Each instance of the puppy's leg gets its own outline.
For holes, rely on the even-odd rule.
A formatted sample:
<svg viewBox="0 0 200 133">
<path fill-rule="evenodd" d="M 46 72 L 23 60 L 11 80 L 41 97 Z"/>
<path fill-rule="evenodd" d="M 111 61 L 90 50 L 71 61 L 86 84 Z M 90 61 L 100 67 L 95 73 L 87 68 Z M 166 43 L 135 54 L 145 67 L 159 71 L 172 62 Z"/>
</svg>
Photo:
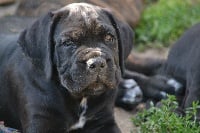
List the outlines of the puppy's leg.
<svg viewBox="0 0 200 133">
<path fill-rule="evenodd" d="M 113 122 L 105 124 L 98 132 L 95 133 L 121 133 L 120 129 L 118 127 L 114 121 L 113 119 Z"/>
<path fill-rule="evenodd" d="M 163 65 L 165 63 L 165 59 L 149 58 L 142 57 L 137 54 L 132 52 L 127 59 L 125 63 L 125 65 L 126 69 L 147 75 L 153 75 L 157 73 Z"/>
<path fill-rule="evenodd" d="M 72 133 L 121 133 L 121 132 L 116 123 L 115 122 L 113 114 L 114 114 L 113 109 L 109 107 L 110 108 L 105 108 L 101 111 L 97 113 L 94 115 L 92 120 L 87 121 L 86 126 L 85 124 L 84 128 L 79 129 L 77 130 L 73 130 L 69 132 Z"/>
<path fill-rule="evenodd" d="M 115 123 L 114 120 L 112 122 L 99 124 L 97 125 L 98 122 L 94 122 L 93 120 L 93 124 L 89 125 L 90 126 L 86 125 L 86 127 L 84 127 L 84 129 L 73 130 L 68 133 L 121 133 L 120 129 L 118 127 Z"/>
<path fill-rule="evenodd" d="M 194 79 L 190 77 L 190 79 L 188 76 L 187 86 L 185 95 L 182 106 L 185 109 L 191 107 L 192 107 L 193 102 L 198 102 L 196 101 L 200 102 L 200 84 L 199 80 L 198 82 L 196 78 Z M 197 112 L 195 120 L 196 118 L 199 122 L 200 118 L 200 108 L 197 108 Z M 200 79 L 199 77 L 198 79 Z"/>
<path fill-rule="evenodd" d="M 65 114 L 60 110 L 61 106 L 52 106 L 49 101 L 44 102 L 44 100 L 40 98 L 42 97 L 37 97 L 37 99 L 34 99 L 34 102 L 30 102 L 30 98 L 28 103 L 21 107 L 22 108 L 20 116 L 21 118 L 20 117 L 22 128 L 22 132 L 25 133 L 65 133 L 69 127 L 68 123 L 66 121 L 66 117 L 64 117 L 68 114 Z M 38 101 L 42 101 L 40 105 L 40 103 L 34 103 Z M 44 104 L 45 103 L 47 104 Z M 29 105 L 31 106 L 28 106 Z"/>
<path fill-rule="evenodd" d="M 41 118 L 36 118 L 32 119 L 26 123 L 27 124 L 22 127 L 23 129 L 23 133 L 65 133 L 66 131 L 66 129 L 61 126 L 62 124 L 61 122 L 59 125 L 56 119 L 56 117 L 54 120 L 50 120 L 46 118 L 44 117 L 46 116 L 41 116 Z"/>
<path fill-rule="evenodd" d="M 140 73 L 130 71 L 126 70 L 124 76 L 126 78 L 133 79 L 137 82 L 141 89 L 144 95 L 144 96 L 149 97 L 151 97 L 155 95 L 156 98 L 158 93 L 159 96 L 160 94 L 161 99 L 166 97 L 167 96 L 162 94 L 166 93 L 173 94 L 177 93 L 175 92 L 175 88 L 172 86 L 166 83 L 167 79 L 167 78 L 160 76 L 149 77 Z"/>
</svg>

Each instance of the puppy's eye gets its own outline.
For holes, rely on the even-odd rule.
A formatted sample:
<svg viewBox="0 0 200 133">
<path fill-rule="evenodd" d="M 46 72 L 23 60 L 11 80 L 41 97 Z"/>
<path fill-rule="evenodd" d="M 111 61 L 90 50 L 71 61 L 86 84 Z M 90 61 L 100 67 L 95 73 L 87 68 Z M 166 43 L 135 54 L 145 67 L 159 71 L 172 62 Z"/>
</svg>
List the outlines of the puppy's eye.
<svg viewBox="0 0 200 133">
<path fill-rule="evenodd" d="M 110 34 L 106 34 L 104 37 L 105 42 L 113 43 L 115 40 L 114 36 Z"/>
<path fill-rule="evenodd" d="M 72 39 L 64 39 L 66 40 L 62 40 L 62 45 L 67 46 L 73 45 L 74 43 Z"/>
</svg>

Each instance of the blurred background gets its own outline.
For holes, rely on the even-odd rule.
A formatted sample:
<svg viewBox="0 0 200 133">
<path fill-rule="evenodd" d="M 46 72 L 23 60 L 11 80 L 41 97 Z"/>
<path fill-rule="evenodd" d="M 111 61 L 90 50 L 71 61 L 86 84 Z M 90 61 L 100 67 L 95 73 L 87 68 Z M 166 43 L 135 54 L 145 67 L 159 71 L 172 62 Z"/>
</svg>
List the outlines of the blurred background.
<svg viewBox="0 0 200 133">
<path fill-rule="evenodd" d="M 74 2 L 86 2 L 112 9 L 115 15 L 122 20 L 126 21 L 131 25 L 135 32 L 135 49 L 138 51 L 143 51 L 150 48 L 155 48 L 159 49 L 164 47 L 168 47 L 188 28 L 200 21 L 200 0 L 114 0 L 116 1 L 110 0 L 0 0 L 0 16 L 1 20 L 6 17 L 7 21 L 14 19 L 8 16 L 13 16 L 26 17 L 24 21 L 28 21 L 31 16 L 33 18 L 41 15 L 50 10 L 57 9 L 67 4 Z M 20 26 L 16 27 L 12 27 L 8 26 L 5 30 L 10 28 L 10 31 L 17 32 L 21 30 Z M 23 22 L 23 27 L 26 26 L 26 22 Z"/>
</svg>

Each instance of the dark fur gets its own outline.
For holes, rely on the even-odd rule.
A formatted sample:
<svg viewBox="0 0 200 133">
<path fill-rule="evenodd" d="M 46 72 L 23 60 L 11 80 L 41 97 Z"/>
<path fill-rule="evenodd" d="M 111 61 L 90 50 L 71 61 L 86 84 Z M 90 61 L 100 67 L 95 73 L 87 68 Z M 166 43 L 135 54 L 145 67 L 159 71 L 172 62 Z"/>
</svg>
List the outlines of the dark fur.
<svg viewBox="0 0 200 133">
<path fill-rule="evenodd" d="M 34 24 L 22 32 L 19 37 L 17 36 L 1 39 L 0 52 L 0 120 L 3 120 L 9 126 L 20 129 L 23 133 L 62 133 L 66 132 L 97 133 L 119 133 L 120 131 L 116 125 L 113 116 L 113 105 L 117 87 L 120 79 L 120 67 L 123 71 L 123 61 L 127 56 L 131 49 L 133 36 L 132 31 L 128 25 L 119 21 L 110 13 L 104 9 L 91 5 L 79 4 L 77 7 L 79 11 L 75 14 L 69 6 L 54 12 L 51 12 L 37 20 Z M 88 109 L 86 113 L 88 120 L 83 128 L 79 130 L 69 131 L 71 126 L 78 121 L 80 113 L 80 102 L 83 97 L 88 97 Z M 97 67 L 88 66 L 87 61 L 91 59 L 95 59 Z M 85 17 L 81 16 L 82 11 L 86 13 Z M 96 19 L 94 10 L 98 16 Z M 103 63 L 103 67 L 98 65 Z M 91 11 L 87 11 L 88 7 Z"/>
<path fill-rule="evenodd" d="M 186 90 L 185 91 L 184 98 L 182 102 L 182 108 L 184 108 L 192 106 L 192 102 L 195 101 L 199 101 L 200 99 L 200 69 L 199 71 L 200 65 L 200 60 L 199 62 L 200 56 L 200 28 L 200 24 L 198 24 L 192 27 L 182 35 L 178 41 L 174 44 L 169 53 L 168 58 L 165 64 L 164 65 L 163 70 L 164 74 L 170 75 L 178 80 L 184 85 Z M 197 115 L 200 117 L 200 114 Z"/>
<path fill-rule="evenodd" d="M 133 54 L 128 58 L 126 66 L 127 69 L 132 70 L 125 73 L 125 78 L 131 78 L 135 79 L 141 88 L 143 92 L 145 97 L 151 98 L 155 99 L 160 100 L 159 95 L 160 91 L 164 91 L 168 93 L 176 95 L 180 104 L 181 109 L 185 110 L 184 109 L 192 106 L 192 101 L 200 101 L 200 70 L 199 72 L 200 64 L 200 60 L 199 62 L 200 56 L 200 24 L 196 24 L 184 33 L 180 38 L 171 48 L 169 52 L 168 58 L 165 60 L 159 60 L 151 58 L 145 59 L 139 58 Z M 177 90 L 171 86 L 166 83 L 169 78 L 175 78 L 178 82 L 182 84 L 182 87 Z M 200 120 L 200 109 L 198 109 L 198 120 Z"/>
</svg>

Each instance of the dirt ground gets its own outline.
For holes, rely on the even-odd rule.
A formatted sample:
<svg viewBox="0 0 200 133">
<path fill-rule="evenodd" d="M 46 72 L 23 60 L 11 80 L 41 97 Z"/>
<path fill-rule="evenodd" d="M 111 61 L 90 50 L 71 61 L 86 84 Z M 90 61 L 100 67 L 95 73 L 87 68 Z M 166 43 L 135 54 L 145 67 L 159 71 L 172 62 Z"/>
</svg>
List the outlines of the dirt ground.
<svg viewBox="0 0 200 133">
<path fill-rule="evenodd" d="M 130 132 L 136 133 L 136 128 L 131 121 L 131 117 L 132 118 L 134 117 L 134 113 L 130 112 L 128 112 L 120 108 L 117 108 L 116 106 L 115 111 L 115 118 L 118 125 L 122 132 L 123 133 L 132 133 Z"/>
<path fill-rule="evenodd" d="M 116 121 L 120 128 L 122 132 L 123 133 L 137 133 L 137 129 L 133 124 L 131 121 L 131 117 L 132 119 L 136 113 L 133 111 L 129 112 L 124 110 L 120 108 L 115 107 L 115 117 Z M 143 51 L 142 56 L 147 57 L 149 56 L 157 58 L 158 57 L 166 57 L 167 53 L 168 50 L 166 49 L 159 50 L 151 49 L 144 52 Z M 14 14 L 15 10 L 18 3 L 17 3 L 14 5 L 9 6 L 5 7 L 1 7 L 0 5 L 0 18 L 4 16 L 8 16 Z M 15 21 L 16 20 L 15 18 L 11 18 L 6 24 L 2 25 L 2 20 L 0 20 L 0 26 L 1 32 L 3 31 L 7 32 L 10 31 L 14 32 L 18 32 L 18 30 L 11 26 L 13 26 L 11 21 Z M 17 21 L 14 23 L 16 24 L 15 26 L 20 23 Z M 24 27 L 23 23 L 20 25 Z M 19 25 L 18 27 L 20 27 Z M 12 24 L 9 24 L 10 23 Z"/>
</svg>

